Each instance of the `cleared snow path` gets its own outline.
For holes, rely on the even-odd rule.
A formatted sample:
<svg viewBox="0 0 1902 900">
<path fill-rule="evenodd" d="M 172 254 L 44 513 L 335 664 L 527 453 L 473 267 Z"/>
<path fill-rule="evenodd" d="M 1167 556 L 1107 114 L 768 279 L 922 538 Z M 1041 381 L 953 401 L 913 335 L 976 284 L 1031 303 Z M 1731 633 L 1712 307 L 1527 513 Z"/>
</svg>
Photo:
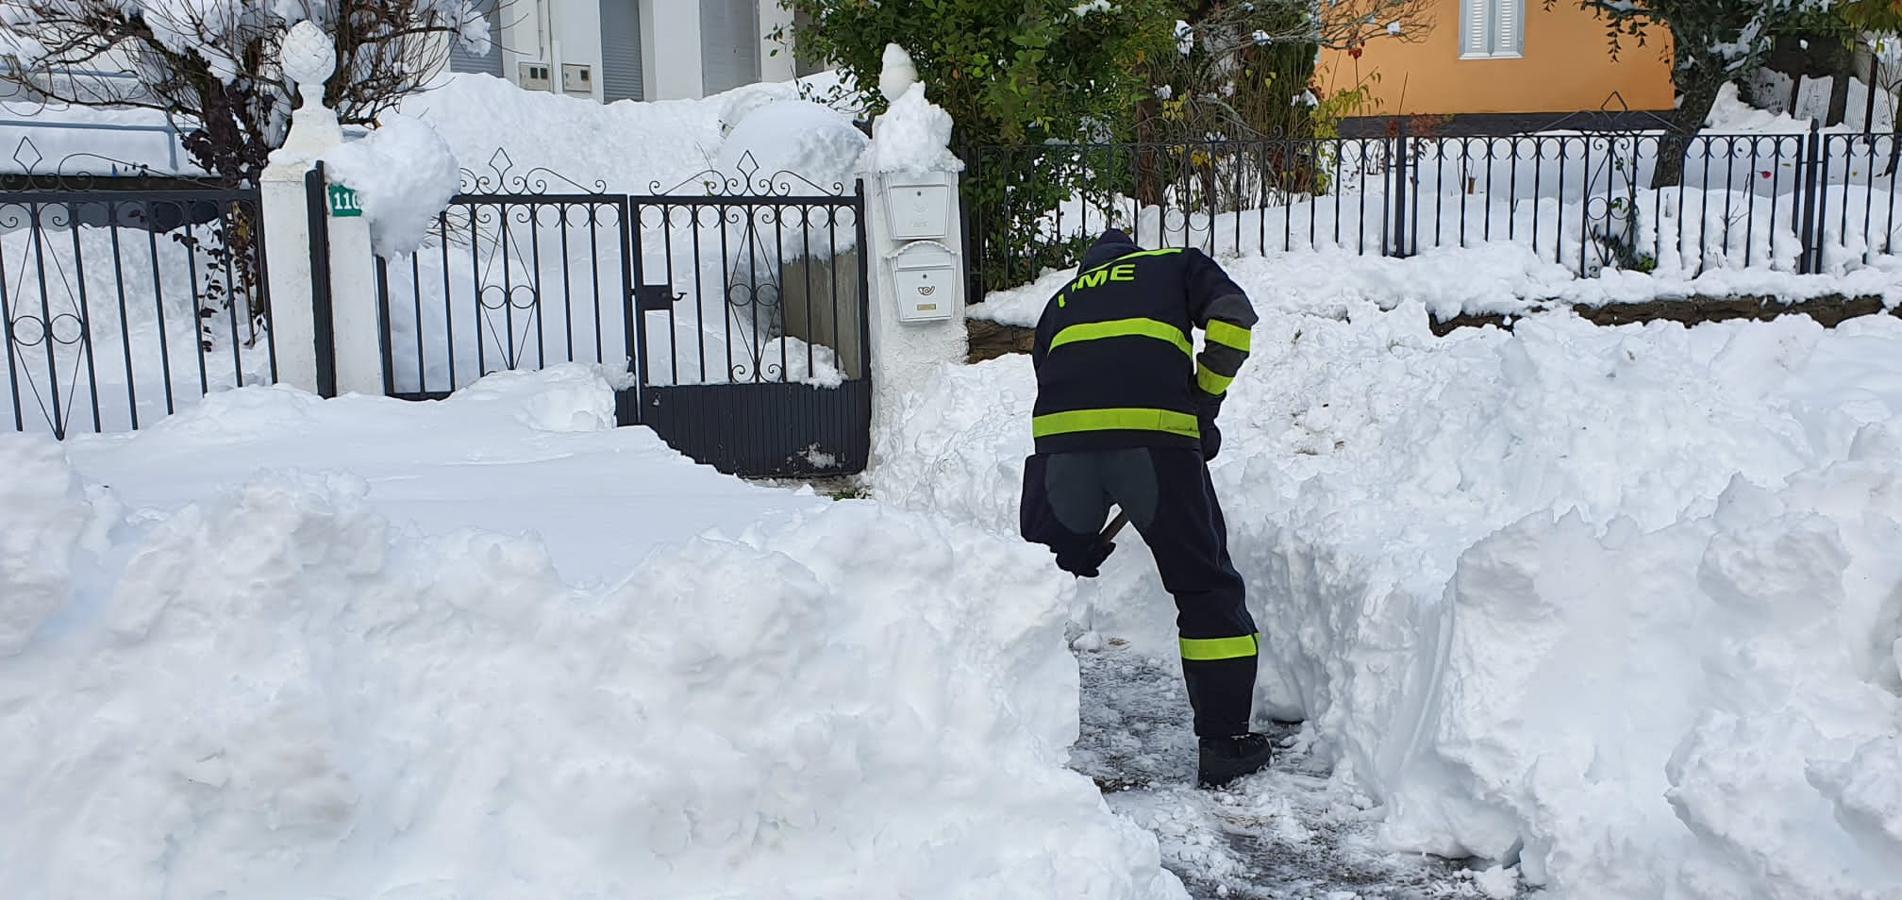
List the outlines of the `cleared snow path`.
<svg viewBox="0 0 1902 900">
<path fill-rule="evenodd" d="M 1112 809 L 1158 836 L 1166 867 L 1183 879 L 1192 897 L 1228 900 L 1398 900 L 1487 896 L 1474 879 L 1479 873 L 1435 857 L 1399 855 L 1380 847 L 1375 834 L 1382 812 L 1367 797 L 1329 778 L 1329 765 L 1307 753 L 1310 736 L 1299 724 L 1277 724 L 1269 728 L 1281 749 L 1271 770 L 1217 792 L 1193 789 L 1195 746 L 1186 715 L 1187 703 L 1178 669 L 1168 662 L 1152 659 L 1122 643 L 1114 642 L 1097 651 L 1078 651 L 1082 680 L 1081 735 L 1072 752 L 1072 766 L 1101 786 Z"/>
</svg>

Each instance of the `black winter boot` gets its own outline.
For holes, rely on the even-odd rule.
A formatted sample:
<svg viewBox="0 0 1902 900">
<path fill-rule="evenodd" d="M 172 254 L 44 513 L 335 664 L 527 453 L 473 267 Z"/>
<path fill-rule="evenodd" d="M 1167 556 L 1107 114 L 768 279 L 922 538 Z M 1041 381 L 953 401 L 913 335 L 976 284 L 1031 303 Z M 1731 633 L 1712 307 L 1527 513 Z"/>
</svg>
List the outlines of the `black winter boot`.
<svg viewBox="0 0 1902 900">
<path fill-rule="evenodd" d="M 1237 779 L 1264 769 L 1269 765 L 1273 754 L 1271 738 L 1255 732 L 1224 738 L 1199 737 L 1199 784 L 1205 788 L 1219 788 Z"/>
</svg>

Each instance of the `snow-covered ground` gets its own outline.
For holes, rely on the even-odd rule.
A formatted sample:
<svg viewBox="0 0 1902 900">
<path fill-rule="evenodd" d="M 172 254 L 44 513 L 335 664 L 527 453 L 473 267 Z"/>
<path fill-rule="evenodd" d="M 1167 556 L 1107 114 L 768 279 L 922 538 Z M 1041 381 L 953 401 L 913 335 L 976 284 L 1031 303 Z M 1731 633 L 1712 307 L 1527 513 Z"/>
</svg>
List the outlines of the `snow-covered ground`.
<svg viewBox="0 0 1902 900">
<path fill-rule="evenodd" d="M 1902 892 L 1902 788 L 1896 756 L 1902 725 L 1902 560 L 1902 321 L 1874 316 L 1827 331 L 1808 321 L 1598 328 L 1562 312 L 1531 315 L 1509 333 L 1487 328 L 1434 338 L 1417 300 L 1387 311 L 1350 285 L 1321 316 L 1299 291 L 1240 270 L 1264 311 L 1252 361 L 1230 393 L 1215 476 L 1266 645 L 1257 713 L 1306 720 L 1337 781 L 1379 804 L 1383 847 L 1494 859 L 1561 897 L 1868 897 Z M 1035 381 L 1024 357 L 944 370 L 934 388 L 913 399 L 904 426 L 880 439 L 874 497 L 1012 534 Z M 1080 591 L 1074 614 L 1091 648 L 1112 637 L 1157 660 L 1173 656 L 1173 609 L 1135 541 Z"/>
<path fill-rule="evenodd" d="M 1902 257 L 1878 259 L 1873 266 L 1839 275 L 1802 275 L 1765 269 L 1713 269 L 1693 277 L 1612 270 L 1583 279 L 1566 267 L 1541 258 L 1519 243 L 1495 242 L 1467 248 L 1434 249 L 1406 259 L 1359 255 L 1341 250 L 1305 251 L 1265 256 L 1222 257 L 1223 264 L 1261 301 L 1283 310 L 1340 318 L 1357 305 L 1372 304 L 1388 310 L 1412 302 L 1442 321 L 1464 313 L 1520 314 L 1553 306 L 1599 306 L 1691 297 L 1760 297 L 1791 302 L 1835 295 L 1881 298 L 1890 309 L 1902 304 Z M 1074 268 L 1052 271 L 1027 286 L 992 293 L 968 310 L 968 316 L 1020 327 L 1034 327 L 1046 301 L 1077 274 Z"/>
<path fill-rule="evenodd" d="M 1109 812 L 1087 777 L 1063 770 L 1064 750 L 1077 735 L 1078 670 L 1064 643 L 1066 582 L 1017 542 L 875 505 L 744 485 L 674 457 L 641 429 L 612 431 L 609 382 L 585 368 L 493 378 L 441 405 L 352 398 L 328 402 L 274 388 L 230 392 L 140 434 L 56 443 L 42 436 L 0 435 L 0 896 L 30 898 L 264 898 L 975 897 L 1181 898 L 1149 834 Z"/>
<path fill-rule="evenodd" d="M 1697 244 L 1656 271 L 1584 277 L 1533 242 L 1437 247 L 1405 262 L 1333 251 L 1231 260 L 1263 311 L 1254 359 L 1234 388 L 1215 476 L 1266 642 L 1258 711 L 1290 745 L 1278 768 L 1222 793 L 1189 791 L 1169 603 L 1133 537 L 1096 580 L 1077 587 L 1014 535 L 1033 379 L 1023 358 L 946 368 L 877 446 L 870 503 L 746 485 L 681 460 L 645 430 L 612 429 L 620 273 L 584 288 L 611 318 L 553 317 L 551 258 L 576 275 L 600 245 L 598 209 L 489 222 L 499 275 L 437 246 L 391 262 L 396 280 L 459 286 L 394 303 L 399 347 L 435 340 L 435 308 L 469 341 L 485 277 L 506 319 L 519 290 L 540 295 L 545 316 L 505 325 L 508 351 L 537 366 L 572 354 L 604 365 L 488 377 L 444 403 L 317 399 L 282 388 L 226 390 L 139 433 L 74 439 L 0 435 L 0 897 L 167 897 L 1174 897 L 1195 896 L 1513 896 L 1522 881 L 1562 898 L 1864 898 L 1902 896 L 1902 321 L 1872 316 L 1827 332 L 1807 320 L 1604 329 L 1531 302 L 1587 304 L 1698 293 L 1871 294 L 1902 302 L 1899 270 L 1842 242 L 1826 278 L 1721 266 L 1732 247 Z M 692 179 L 725 154 L 728 126 L 787 98 L 778 87 L 701 102 L 595 105 L 459 78 L 407 107 L 498 190 L 579 185 L 633 193 Z M 1427 310 L 1525 312 L 1515 329 L 1430 334 Z M 982 307 L 998 321 L 1030 323 L 1062 273 Z M 123 316 L 91 323 L 158 334 L 159 303 L 135 296 Z M 241 383 L 268 369 L 263 349 L 212 346 Z M 640 262 L 651 283 L 682 249 L 645 244 Z M 112 235 L 80 230 L 84 259 L 107 259 Z M 839 368 L 815 347 L 805 378 L 836 381 Z M 719 287 L 724 310 L 732 272 L 677 267 Z M 668 319 L 704 347 L 713 319 Z M 0 236 L 10 266 L 30 252 L 19 230 Z M 139 278 L 179 279 L 169 249 Z M 165 282 L 168 302 L 202 287 Z"/>
</svg>

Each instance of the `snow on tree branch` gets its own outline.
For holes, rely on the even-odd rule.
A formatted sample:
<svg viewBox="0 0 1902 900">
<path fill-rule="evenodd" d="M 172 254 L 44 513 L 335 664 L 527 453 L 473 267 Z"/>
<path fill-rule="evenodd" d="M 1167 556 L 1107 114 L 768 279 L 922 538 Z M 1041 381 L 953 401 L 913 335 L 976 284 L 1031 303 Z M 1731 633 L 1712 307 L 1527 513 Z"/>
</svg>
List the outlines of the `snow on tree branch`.
<svg viewBox="0 0 1902 900">
<path fill-rule="evenodd" d="M 488 22 L 476 0 L 9 0 L 0 7 L 0 78 L 48 102 L 85 106 L 138 107 L 162 110 L 181 123 L 186 150 L 203 169 L 233 183 L 254 179 L 282 138 L 293 102 L 291 87 L 276 67 L 277 47 L 287 27 L 310 20 L 333 38 L 340 62 L 324 89 L 324 100 L 346 123 L 369 124 L 445 68 L 452 43 L 478 54 L 492 52 Z"/>
</svg>

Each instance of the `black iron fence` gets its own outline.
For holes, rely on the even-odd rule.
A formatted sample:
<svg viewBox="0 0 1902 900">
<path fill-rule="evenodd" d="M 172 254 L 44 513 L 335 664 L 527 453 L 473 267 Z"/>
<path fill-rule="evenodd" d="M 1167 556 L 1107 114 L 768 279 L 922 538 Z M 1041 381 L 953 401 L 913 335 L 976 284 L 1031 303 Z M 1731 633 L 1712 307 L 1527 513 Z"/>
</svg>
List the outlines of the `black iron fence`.
<svg viewBox="0 0 1902 900">
<path fill-rule="evenodd" d="M 604 184 L 589 189 L 540 168 L 513 175 L 503 165 L 484 175 L 464 174 L 469 192 L 456 195 L 437 219 L 421 247 L 413 253 L 376 260 L 385 393 L 405 399 L 439 399 L 489 374 L 579 362 L 627 368 L 633 344 L 624 306 L 631 289 L 628 246 L 630 221 L 626 196 L 603 193 Z"/>
<path fill-rule="evenodd" d="M 1898 135 L 1826 132 L 1685 136 L 1653 131 L 1588 132 L 1495 136 L 1420 136 L 1403 128 L 1383 138 L 1314 138 L 1172 144 L 1069 144 L 984 148 L 968 155 L 977 182 L 988 168 L 1043 172 L 1078 188 L 1066 202 L 1029 212 L 1010 194 L 968 200 L 974 296 L 1031 282 L 1048 270 L 1070 266 L 1082 246 L 1107 227 L 1122 227 L 1147 246 L 1191 246 L 1234 257 L 1312 250 L 1393 256 L 1500 241 L 1513 242 L 1582 276 L 1618 269 L 1694 276 L 1715 268 L 1759 267 L 1799 273 L 1841 272 L 1866 266 L 1902 247 L 1902 214 L 1897 198 L 1902 139 Z M 1676 183 L 1660 187 L 1657 177 L 1673 158 L 1682 162 Z"/>
<path fill-rule="evenodd" d="M 385 391 L 405 399 L 440 399 L 490 373 L 576 363 L 605 366 L 625 376 L 618 406 L 621 424 L 644 424 L 685 454 L 726 471 L 759 476 L 829 474 L 861 471 L 869 454 L 870 397 L 862 190 L 825 189 L 783 172 L 764 177 L 745 159 L 738 173 L 705 172 L 665 191 L 656 183 L 643 195 L 608 193 L 602 183 L 586 187 L 541 168 L 515 175 L 500 157 L 486 174 L 464 173 L 466 192 L 453 198 L 418 251 L 376 261 Z"/>
<path fill-rule="evenodd" d="M 268 322 L 267 274 L 258 191 L 205 186 L 148 191 L 99 190 L 94 179 L 83 176 L 36 176 L 0 193 L 0 325 L 4 325 L 3 415 L 16 431 L 42 431 L 63 438 L 76 431 L 121 431 L 175 412 L 217 389 L 275 381 L 276 359 Z"/>
</svg>

